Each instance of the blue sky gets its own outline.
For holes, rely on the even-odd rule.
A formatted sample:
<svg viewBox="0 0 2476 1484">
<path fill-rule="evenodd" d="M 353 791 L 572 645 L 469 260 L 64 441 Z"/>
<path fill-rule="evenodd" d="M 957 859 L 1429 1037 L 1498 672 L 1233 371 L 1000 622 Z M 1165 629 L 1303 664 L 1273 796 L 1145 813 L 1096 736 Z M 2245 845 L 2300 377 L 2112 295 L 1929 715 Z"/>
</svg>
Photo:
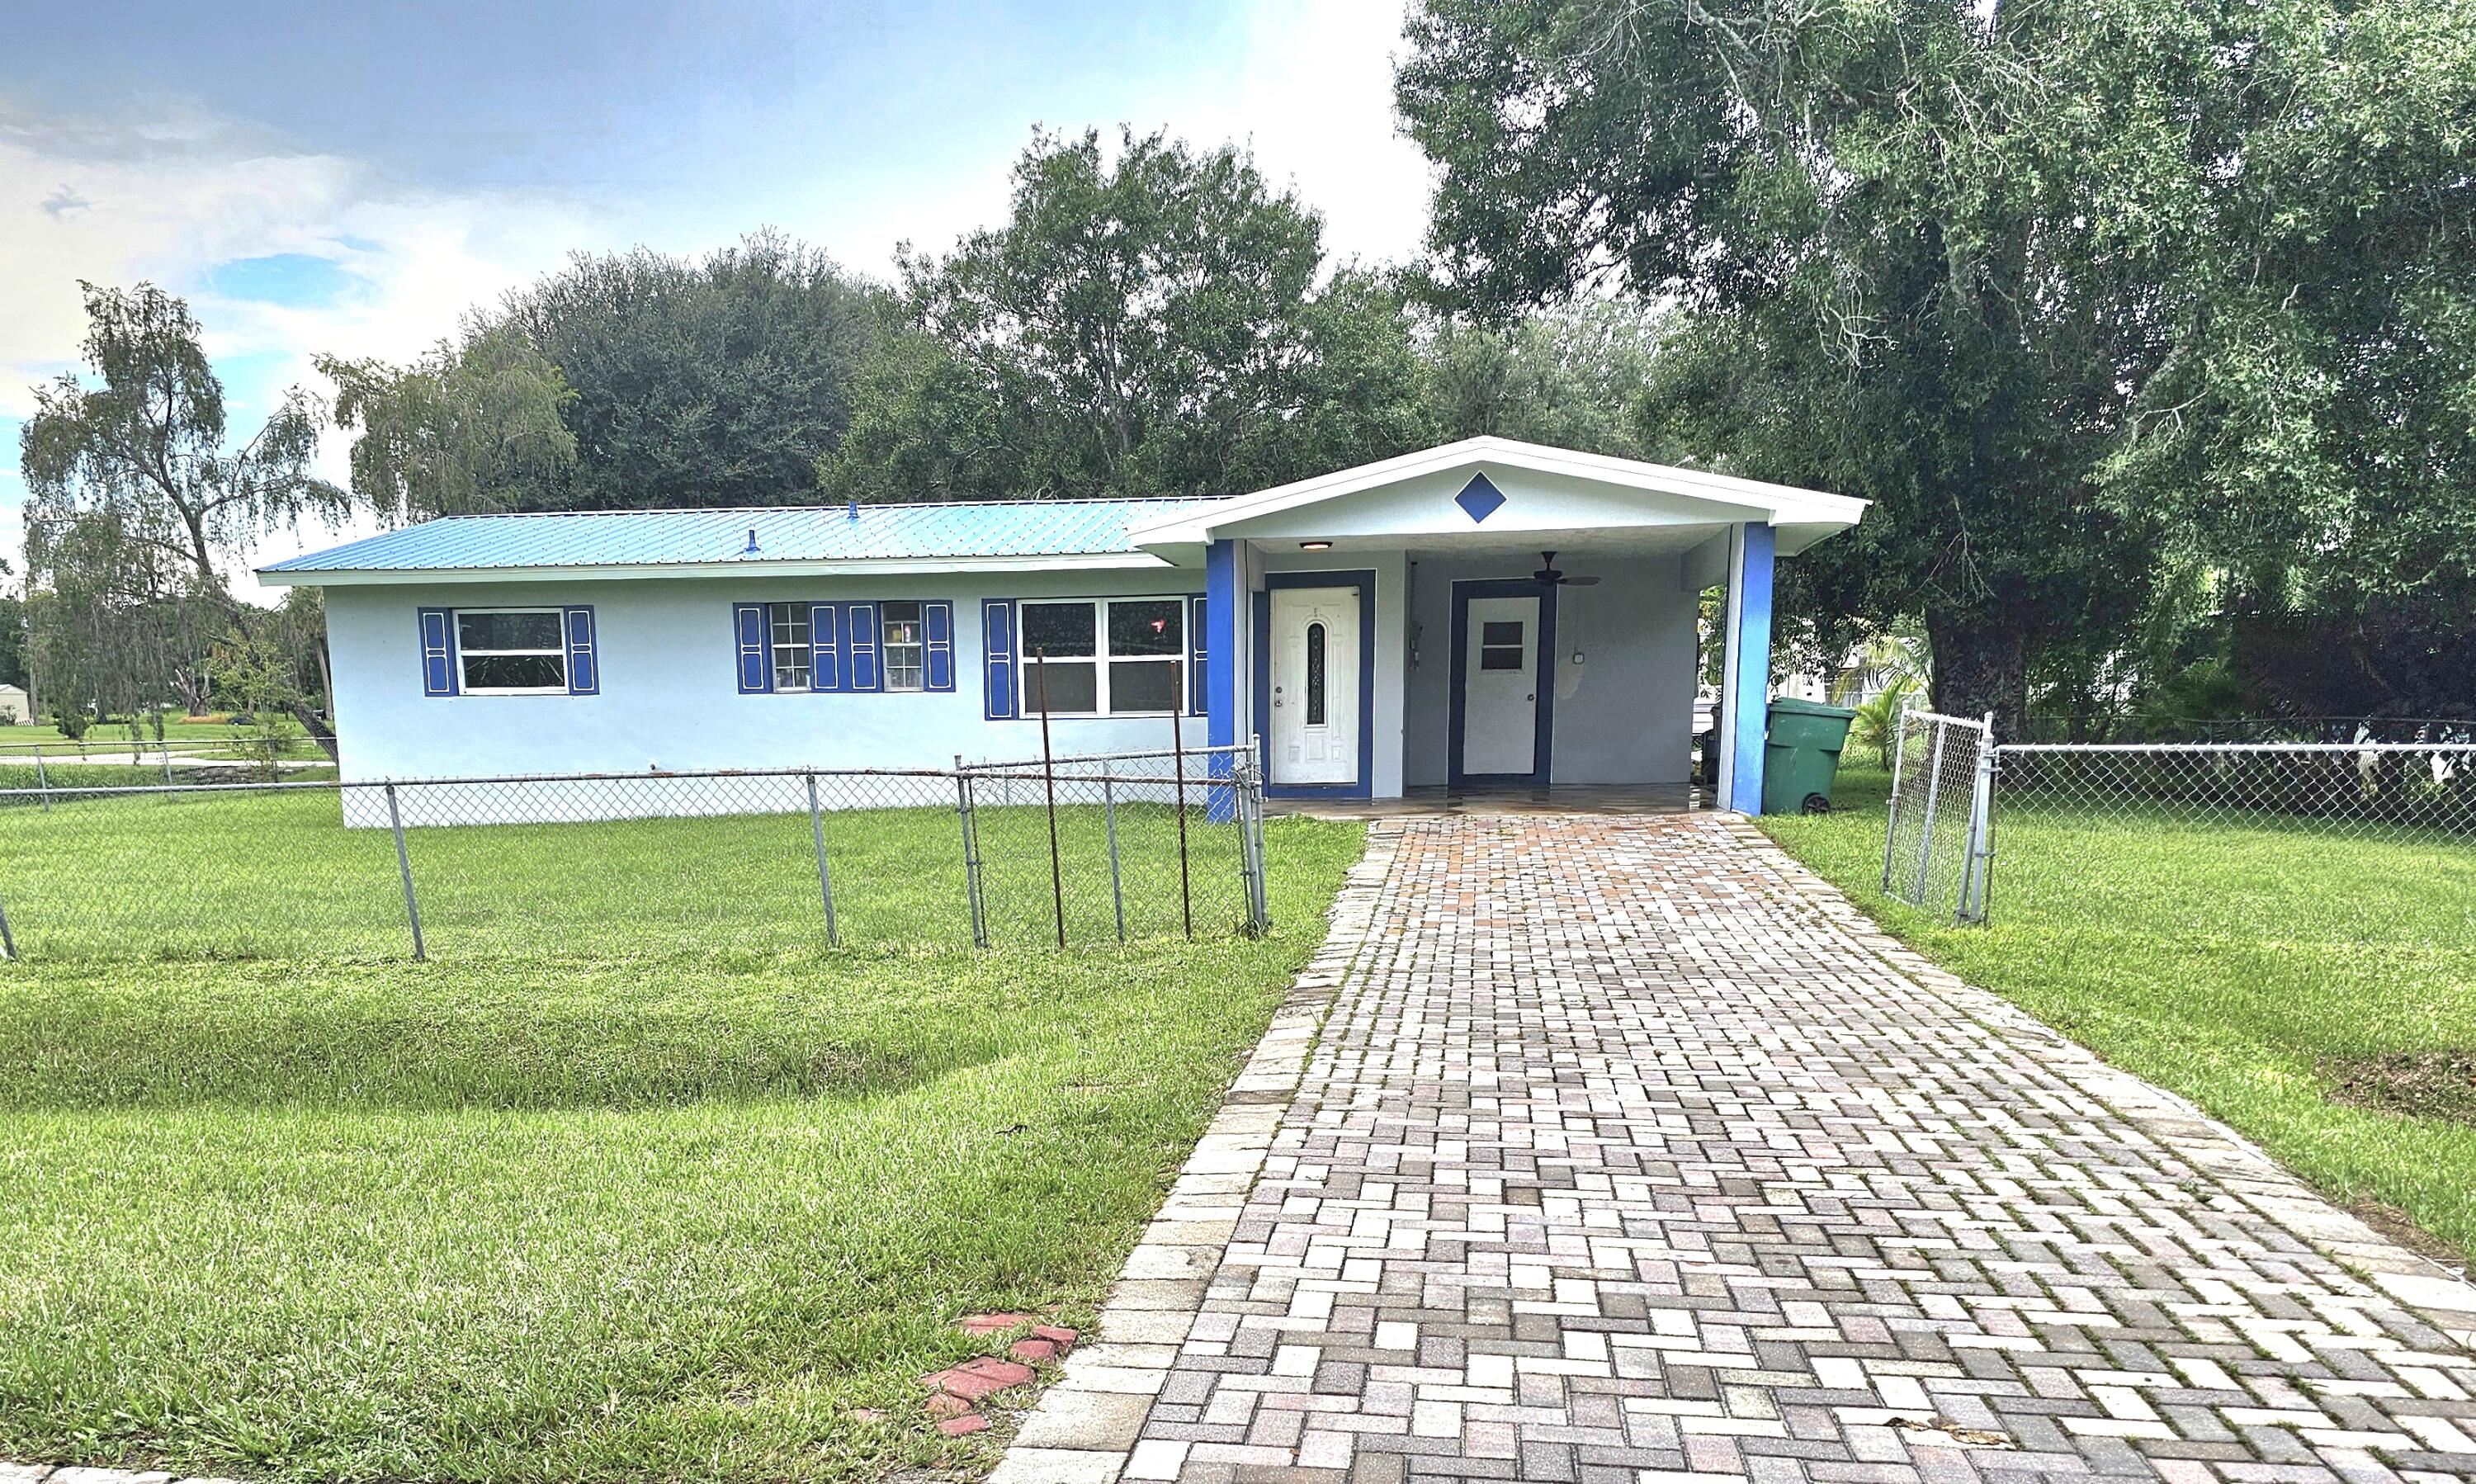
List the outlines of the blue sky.
<svg viewBox="0 0 2476 1484">
<path fill-rule="evenodd" d="M 159 282 L 189 297 L 244 429 L 322 352 L 405 357 L 451 331 L 458 313 L 583 250 L 640 243 L 693 253 L 768 223 L 823 245 L 851 266 L 882 274 L 901 240 L 930 248 L 1003 215 L 1007 169 L 1037 128 L 1161 127 L 1201 143 L 1238 139 L 1325 212 L 1334 248 L 1372 259 L 1406 257 L 1424 229 L 1425 166 L 1394 128 L 1388 85 L 1402 12 L 1392 0 L 1032 4 L 597 3 L 131 4 L 105 0 L 16 15 L 0 61 L 0 545 L 16 546 L 15 431 L 30 383 L 69 367 L 82 326 L 75 280 Z M 259 560 L 331 538 L 272 538 Z M 332 438 L 324 457 L 340 475 L 342 445 Z"/>
</svg>

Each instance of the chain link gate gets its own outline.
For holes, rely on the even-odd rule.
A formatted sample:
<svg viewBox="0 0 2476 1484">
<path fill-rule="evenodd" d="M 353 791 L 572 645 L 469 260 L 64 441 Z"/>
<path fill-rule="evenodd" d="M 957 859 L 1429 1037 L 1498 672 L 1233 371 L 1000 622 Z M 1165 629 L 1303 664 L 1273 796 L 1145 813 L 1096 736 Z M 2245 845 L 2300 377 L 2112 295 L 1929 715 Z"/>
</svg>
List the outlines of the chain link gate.
<svg viewBox="0 0 2476 1484">
<path fill-rule="evenodd" d="M 1992 714 L 1976 720 L 1905 708 L 1895 732 L 1892 793 L 1888 809 L 1882 885 L 1887 895 L 1924 910 L 1949 912 L 1955 924 L 1985 921 L 1993 857 L 1993 802 L 1996 761 Z"/>
</svg>

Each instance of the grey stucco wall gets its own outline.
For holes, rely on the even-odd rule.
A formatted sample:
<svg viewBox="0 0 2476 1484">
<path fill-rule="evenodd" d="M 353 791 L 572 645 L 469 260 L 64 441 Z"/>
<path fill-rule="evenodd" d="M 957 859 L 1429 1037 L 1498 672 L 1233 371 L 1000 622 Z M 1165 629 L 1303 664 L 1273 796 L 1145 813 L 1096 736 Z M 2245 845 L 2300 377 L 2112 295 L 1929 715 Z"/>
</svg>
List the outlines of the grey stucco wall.
<svg viewBox="0 0 2476 1484">
<path fill-rule="evenodd" d="M 1690 732 L 1697 654 L 1696 596 L 1683 589 L 1676 556 L 1598 557 L 1569 552 L 1558 558 L 1562 571 L 1601 577 L 1595 587 L 1564 587 L 1559 596 L 1557 653 L 1552 673 L 1572 691 L 1556 699 L 1550 775 L 1556 784 L 1665 784 L 1684 782 L 1690 774 Z M 1403 722 L 1405 782 L 1411 786 L 1444 785 L 1448 777 L 1452 582 L 1526 576 L 1538 563 L 1512 557 L 1473 558 L 1419 557 L 1411 581 L 1409 616 L 1417 631 L 1417 658 L 1406 670 Z M 1578 669 L 1572 663 L 1577 642 L 1585 657 Z"/>
</svg>

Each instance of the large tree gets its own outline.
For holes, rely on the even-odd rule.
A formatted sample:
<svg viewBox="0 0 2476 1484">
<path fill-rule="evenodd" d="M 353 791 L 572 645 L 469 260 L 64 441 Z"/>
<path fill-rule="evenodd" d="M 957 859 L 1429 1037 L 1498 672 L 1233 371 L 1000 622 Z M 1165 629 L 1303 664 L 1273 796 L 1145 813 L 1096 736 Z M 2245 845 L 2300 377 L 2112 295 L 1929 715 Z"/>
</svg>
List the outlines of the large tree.
<svg viewBox="0 0 2476 1484">
<path fill-rule="evenodd" d="M 566 269 L 513 294 L 483 325 L 482 346 L 498 343 L 486 332 L 503 325 L 519 335 L 564 382 L 559 416 L 574 439 L 574 460 L 538 478 L 507 484 L 528 507 L 586 508 L 760 505 L 797 498 L 813 486 L 815 460 L 838 448 L 849 420 L 852 379 L 884 327 L 882 291 L 837 267 L 825 254 L 769 231 L 692 261 L 639 249 L 616 256 L 577 256 Z"/>
<path fill-rule="evenodd" d="M 2155 309 L 2164 352 L 2107 476 L 2121 497 L 2171 514 L 2178 535 L 2171 556 L 2211 593 L 2231 667 L 2256 695 L 2290 712 L 2476 716 L 2476 9 L 2417 3 L 2259 5 L 2229 12 L 2208 31 L 2184 18 L 2185 52 L 2212 48 L 2189 93 L 2206 173 L 2186 172 L 2180 209 L 2128 221 L 2111 263 L 2136 279 L 2122 297 Z"/>
<path fill-rule="evenodd" d="M 1652 385 L 1654 361 L 1671 326 L 1665 309 L 1597 297 L 1587 297 L 1499 328 L 1448 321 L 1436 329 L 1425 347 L 1430 402 L 1441 438 L 1488 434 L 1623 457 L 1640 457 L 1646 452 L 1638 407 Z"/>
<path fill-rule="evenodd" d="M 444 341 L 409 364 L 322 356 L 316 364 L 338 387 L 333 409 L 336 425 L 358 433 L 350 455 L 354 495 L 390 518 L 424 518 L 450 514 L 538 508 L 549 506 L 557 482 L 576 463 L 577 438 L 561 420 L 562 409 L 576 399 L 557 369 L 511 326 L 476 324 L 455 343 Z"/>
<path fill-rule="evenodd" d="M 200 345 L 200 330 L 185 302 L 147 283 L 126 291 L 83 283 L 89 326 L 82 350 L 95 385 L 72 372 L 34 390 L 36 412 L 21 428 L 21 469 L 29 488 L 26 514 L 29 582 L 45 581 L 68 533 L 80 524 L 103 519 L 119 538 L 184 565 L 202 589 L 222 590 L 217 559 L 247 549 L 269 528 L 307 516 L 338 517 L 351 508 L 351 494 L 316 477 L 311 467 L 324 416 L 315 399 L 297 388 L 286 393 L 260 431 L 236 450 L 229 447 L 223 390 Z"/>
<path fill-rule="evenodd" d="M 906 256 L 902 268 L 909 321 L 862 376 L 850 438 L 822 470 L 831 489 L 865 499 L 1214 493 L 1260 486 L 1399 451 L 1420 441 L 1429 426 L 1403 306 L 1389 284 L 1352 267 L 1327 273 L 1317 214 L 1269 184 L 1238 149 L 1196 150 L 1159 135 L 1123 136 L 1113 152 L 1090 132 L 1073 140 L 1039 139 L 1017 164 L 1009 222 L 969 235 L 945 257 Z"/>
<path fill-rule="evenodd" d="M 1813 603 L 1876 620 L 1920 611 L 1933 642 L 1939 705 L 2018 715 L 2034 661 L 2128 632 L 2145 601 L 2174 501 L 2133 496 L 2132 472 L 2173 465 L 2171 453 L 2126 462 L 2141 438 L 2182 432 L 2186 489 L 2196 459 L 2246 483 L 2228 442 L 2191 419 L 2204 395 L 2248 405 L 2254 458 L 2295 409 L 2280 379 L 2346 374 L 2310 331 L 2247 356 L 2229 353 L 2299 299 L 2346 298 L 2362 317 L 2356 354 L 2436 322 L 2464 327 L 2466 280 L 2424 275 L 2428 313 L 2363 303 L 2353 251 L 2302 253 L 2315 232 L 2409 222 L 2427 263 L 2435 235 L 2464 235 L 2466 70 L 2442 78 L 2458 44 L 2388 77 L 2405 33 L 2464 35 L 2450 6 L 2114 0 L 2094 6 L 1948 0 L 1575 0 L 1534 6 L 1427 0 L 1399 82 L 1409 128 L 1443 167 L 1432 234 L 1442 278 L 1481 313 L 1554 299 L 1592 282 L 1678 302 L 1695 321 L 1666 361 L 1647 432 L 1666 446 L 1771 478 L 1821 483 L 1878 502 L 1852 540 L 1830 543 L 1797 564 Z M 2333 202 L 2299 218 L 2286 214 L 2301 176 Z M 2404 440 L 2429 468 L 2431 428 Z"/>
<path fill-rule="evenodd" d="M 26 482 L 27 576 L 34 667 L 46 703 L 56 709 L 133 710 L 176 698 L 193 706 L 205 700 L 204 663 L 209 642 L 230 628 L 257 623 L 255 610 L 231 599 L 220 567 L 276 525 L 346 514 L 354 496 L 315 476 L 311 465 L 325 415 L 314 396 L 289 390 L 259 433 L 236 448 L 230 446 L 223 390 L 201 346 L 200 329 L 183 301 L 147 283 L 126 291 L 84 284 L 90 326 L 83 348 L 92 381 L 71 374 L 35 389 L 36 412 L 21 431 L 21 466 Z M 299 719 L 325 742 L 333 733 L 305 705 Z"/>
</svg>

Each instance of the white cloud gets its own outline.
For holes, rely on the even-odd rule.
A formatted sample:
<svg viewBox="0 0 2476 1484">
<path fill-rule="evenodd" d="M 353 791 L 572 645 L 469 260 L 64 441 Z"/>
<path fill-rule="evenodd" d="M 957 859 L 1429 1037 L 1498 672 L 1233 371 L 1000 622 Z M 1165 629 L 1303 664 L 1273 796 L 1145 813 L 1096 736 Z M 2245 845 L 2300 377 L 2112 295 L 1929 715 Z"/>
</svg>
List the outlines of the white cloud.
<svg viewBox="0 0 2476 1484">
<path fill-rule="evenodd" d="M 400 186 L 359 161 L 287 147 L 242 124 L 188 112 L 123 126 L 37 118 L 0 109 L 0 419 L 31 411 L 30 385 L 72 367 L 86 327 L 78 280 L 123 285 L 149 279 L 186 296 L 203 328 L 206 349 L 218 364 L 255 357 L 248 378 L 228 377 L 235 429 L 244 434 L 285 385 L 318 383 L 310 360 L 317 353 L 404 359 L 453 331 L 463 311 L 557 264 L 570 248 L 607 242 L 614 222 L 548 192 L 433 192 Z M 204 286 L 213 264 L 284 253 L 322 258 L 341 268 L 342 289 L 317 303 L 285 304 L 222 296 Z M 22 492 L 12 449 L 0 450 L 0 541 L 16 551 Z M 260 561 L 328 543 L 329 533 L 275 532 L 254 556 Z M 320 453 L 324 472 L 341 479 L 346 439 L 331 433 Z"/>
<path fill-rule="evenodd" d="M 1399 133 L 1393 103 L 1393 58 L 1403 49 L 1403 9 L 1384 0 L 1270 0 L 1249 17 L 1246 44 L 1226 72 L 1230 86 L 1218 94 L 1196 98 L 1166 115 L 1176 130 L 1201 143 L 1228 138 L 1250 143 L 1267 175 L 1294 183 L 1301 198 L 1325 215 L 1327 245 L 1338 255 L 1378 260 L 1405 261 L 1419 252 L 1428 218 L 1429 166 L 1423 150 Z"/>
</svg>

